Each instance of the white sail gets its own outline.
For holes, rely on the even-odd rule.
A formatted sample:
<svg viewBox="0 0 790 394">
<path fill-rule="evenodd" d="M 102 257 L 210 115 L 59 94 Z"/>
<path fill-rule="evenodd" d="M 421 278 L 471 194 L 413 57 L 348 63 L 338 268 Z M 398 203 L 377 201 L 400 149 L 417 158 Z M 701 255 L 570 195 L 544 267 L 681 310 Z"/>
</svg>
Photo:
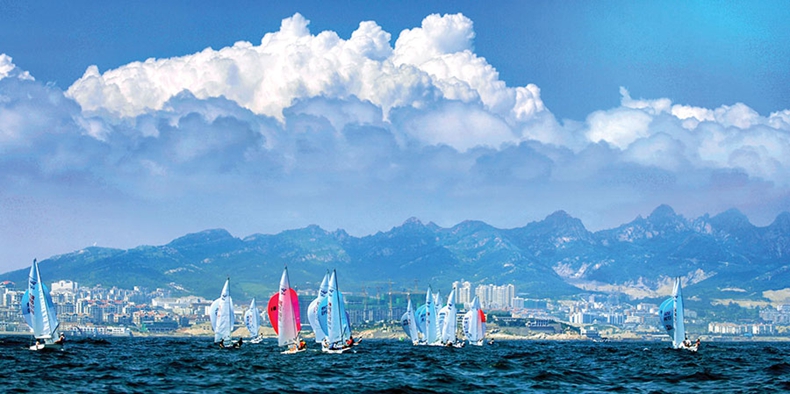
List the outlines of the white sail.
<svg viewBox="0 0 790 394">
<path fill-rule="evenodd" d="M 322 327 L 326 325 L 326 316 L 327 312 L 326 305 L 323 301 L 325 301 L 327 297 L 329 282 L 329 273 L 327 272 L 324 277 L 320 286 L 318 295 L 316 299 L 312 301 L 308 307 L 308 319 L 315 335 L 315 339 L 316 343 L 321 343 L 326 336 L 326 333 Z"/>
<path fill-rule="evenodd" d="M 444 319 L 446 315 L 445 311 L 443 311 L 444 307 L 442 304 L 442 300 L 440 294 L 440 290 L 434 294 L 434 308 L 436 312 L 435 315 L 434 323 L 436 327 L 437 342 L 441 342 L 442 331 L 444 324 Z"/>
<path fill-rule="evenodd" d="M 245 325 L 253 338 L 257 337 L 259 334 L 259 330 L 261 323 L 261 319 L 259 310 L 258 310 L 255 298 L 253 298 L 250 304 L 249 308 L 244 315 L 244 319 Z"/>
<path fill-rule="evenodd" d="M 21 309 L 24 318 L 36 339 L 43 339 L 45 344 L 53 344 L 58 336 L 57 332 L 59 324 L 56 314 L 56 310 L 47 286 L 41 280 L 37 260 L 34 259 L 29 275 L 28 288 L 24 294 L 21 303 Z"/>
<path fill-rule="evenodd" d="M 675 311 L 674 316 L 674 324 L 675 328 L 673 340 L 673 346 L 676 348 L 680 348 L 686 338 L 686 335 L 684 321 L 684 308 L 680 278 L 676 278 L 675 284 L 673 290 L 674 307 Z"/>
<path fill-rule="evenodd" d="M 295 292 L 291 289 L 287 270 L 287 266 L 283 272 L 280 283 L 278 302 L 278 342 L 279 346 L 287 346 L 297 344 L 300 329 L 298 320 L 298 298 L 295 297 Z"/>
<path fill-rule="evenodd" d="M 444 320 L 443 320 L 441 341 L 443 344 L 454 343 L 456 339 L 457 323 L 457 310 L 455 304 L 455 289 L 453 289 L 448 297 L 447 304 L 442 308 L 444 312 Z"/>
<path fill-rule="evenodd" d="M 425 328 L 425 342 L 428 344 L 433 344 L 437 343 L 439 339 L 437 327 L 438 326 L 436 309 L 430 287 L 428 288 L 426 295 Z"/>
<path fill-rule="evenodd" d="M 229 278 L 225 283 L 220 297 L 213 302 L 209 311 L 209 316 L 212 327 L 215 333 L 214 343 L 222 341 L 229 343 L 234 324 L 234 317 L 232 299 L 229 293 Z"/>
<path fill-rule="evenodd" d="M 412 304 L 410 298 L 407 305 L 407 309 L 401 319 L 402 326 L 414 345 L 417 345 L 419 341 L 418 331 L 414 312 L 412 308 Z"/>
<path fill-rule="evenodd" d="M 485 318 L 480 306 L 478 297 L 475 297 L 469 310 L 464 316 L 463 321 L 463 330 L 466 337 L 470 344 L 482 346 L 485 336 Z"/>
</svg>

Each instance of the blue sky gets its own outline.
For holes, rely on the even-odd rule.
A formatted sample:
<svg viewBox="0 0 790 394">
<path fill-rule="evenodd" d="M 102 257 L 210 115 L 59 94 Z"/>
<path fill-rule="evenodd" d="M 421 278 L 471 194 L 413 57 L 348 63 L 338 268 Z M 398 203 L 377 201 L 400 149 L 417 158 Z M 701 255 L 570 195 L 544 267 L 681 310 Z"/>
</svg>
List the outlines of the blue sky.
<svg viewBox="0 0 790 394">
<path fill-rule="evenodd" d="M 482 220 L 499 227 L 519 227 L 562 208 L 594 230 L 617 226 L 666 202 L 688 218 L 738 207 L 757 225 L 768 225 L 779 212 L 789 210 L 790 126 L 790 6 L 785 2 L 441 2 L 131 2 L 0 2 L 0 272 L 26 266 L 33 257 L 43 258 L 93 245 L 128 248 L 141 244 L 161 244 L 185 233 L 221 227 L 240 237 L 318 224 L 327 229 L 343 228 L 356 236 L 385 231 L 412 216 L 448 227 L 466 219 Z"/>
<path fill-rule="evenodd" d="M 514 87 L 534 83 L 541 87 L 544 100 L 558 117 L 581 120 L 592 111 L 616 106 L 619 102 L 618 86 L 625 86 L 635 95 L 645 97 L 666 97 L 683 104 L 712 108 L 741 101 L 763 115 L 786 108 L 790 98 L 790 30 L 787 26 L 790 10 L 786 2 L 762 2 L 757 6 L 749 2 L 656 2 L 518 1 L 490 3 L 475 1 L 337 2 L 303 1 L 275 2 L 197 2 L 182 1 L 122 3 L 64 2 L 3 2 L 0 18 L 0 45 L 21 69 L 30 71 L 38 80 L 54 82 L 64 89 L 83 74 L 88 65 L 96 64 L 102 71 L 143 59 L 186 55 L 210 47 L 217 49 L 241 40 L 257 42 L 265 32 L 277 30 L 281 20 L 299 12 L 309 19 L 312 32 L 332 30 L 347 38 L 362 20 L 373 20 L 394 36 L 404 29 L 418 26 L 424 17 L 432 13 L 463 13 L 475 23 L 475 50 L 499 71 L 503 80 Z"/>
</svg>

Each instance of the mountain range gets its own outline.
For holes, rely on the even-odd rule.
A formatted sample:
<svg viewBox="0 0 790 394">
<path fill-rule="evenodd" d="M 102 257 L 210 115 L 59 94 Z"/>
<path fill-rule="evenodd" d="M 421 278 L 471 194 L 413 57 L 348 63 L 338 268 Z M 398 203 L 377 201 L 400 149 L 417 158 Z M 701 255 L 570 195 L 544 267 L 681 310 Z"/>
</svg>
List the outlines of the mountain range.
<svg viewBox="0 0 790 394">
<path fill-rule="evenodd" d="M 712 216 L 687 219 L 662 204 L 646 218 L 639 217 L 616 228 L 593 232 L 588 231 L 580 220 L 560 211 L 519 228 L 500 229 L 479 221 L 466 221 L 447 229 L 412 218 L 388 231 L 362 237 L 351 236 L 342 230 L 327 231 L 315 225 L 271 235 L 257 234 L 238 239 L 222 228 L 185 235 L 161 246 L 140 246 L 129 250 L 94 247 L 52 257 L 40 262 L 42 276 L 49 282 L 67 278 L 83 285 L 160 288 L 212 298 L 219 294 L 225 277 L 230 277 L 233 295 L 240 300 L 267 296 L 276 290 L 283 266 L 288 265 L 291 282 L 296 288 L 315 289 L 327 270 L 337 269 L 341 291 L 370 294 L 389 291 L 423 293 L 429 285 L 447 294 L 453 281 L 465 280 L 474 284 L 514 284 L 517 293 L 527 298 L 558 298 L 593 292 L 620 292 L 634 298 L 655 298 L 668 294 L 672 277 L 683 276 L 685 293 L 702 299 L 763 298 L 766 291 L 790 288 L 790 213 L 781 213 L 769 226 L 759 227 L 752 225 L 746 216 L 734 209 Z M 24 285 L 29 269 L 0 274 L 0 278 Z"/>
</svg>

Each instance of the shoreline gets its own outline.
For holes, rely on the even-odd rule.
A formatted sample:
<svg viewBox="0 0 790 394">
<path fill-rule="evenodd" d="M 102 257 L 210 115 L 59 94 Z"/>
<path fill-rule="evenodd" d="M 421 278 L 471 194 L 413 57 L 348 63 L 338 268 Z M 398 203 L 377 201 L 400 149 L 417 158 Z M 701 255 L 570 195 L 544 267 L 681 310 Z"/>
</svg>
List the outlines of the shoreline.
<svg viewBox="0 0 790 394">
<path fill-rule="evenodd" d="M 617 335 L 609 337 L 591 338 L 577 334 L 553 334 L 537 333 L 533 335 L 520 335 L 501 333 L 488 334 L 485 338 L 497 341 L 579 341 L 602 342 L 668 342 L 669 338 L 647 338 L 635 335 Z M 134 332 L 131 337 L 142 338 L 152 337 L 191 338 L 210 338 L 214 335 L 210 330 L 189 328 L 167 333 L 146 333 Z M 748 342 L 790 342 L 790 337 L 786 336 L 746 337 L 716 337 L 705 335 L 699 336 L 703 343 Z M 405 333 L 395 333 L 376 330 L 362 330 L 355 335 L 356 338 L 401 341 L 406 339 Z M 68 338 L 127 338 L 131 336 L 109 335 L 99 335 L 95 336 L 74 336 Z M 29 336 L 32 334 L 25 332 L 18 332 L 0 331 L 0 336 Z M 262 337 L 275 340 L 277 337 L 273 330 L 271 328 L 262 330 Z M 234 337 L 248 338 L 250 334 L 244 329 L 239 329 L 232 333 Z M 307 340 L 314 338 L 311 332 L 302 337 Z"/>
</svg>

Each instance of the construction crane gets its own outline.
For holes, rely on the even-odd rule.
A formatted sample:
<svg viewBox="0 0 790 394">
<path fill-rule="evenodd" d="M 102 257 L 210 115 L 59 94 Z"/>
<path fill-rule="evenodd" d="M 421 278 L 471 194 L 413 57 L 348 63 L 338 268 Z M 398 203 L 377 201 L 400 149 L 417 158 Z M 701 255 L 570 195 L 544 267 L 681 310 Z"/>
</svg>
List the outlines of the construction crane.
<svg viewBox="0 0 790 394">
<path fill-rule="evenodd" d="M 367 319 L 367 312 L 368 298 L 368 294 L 366 288 L 366 287 L 363 283 L 362 287 L 363 305 L 363 314 L 364 318 L 362 319 Z"/>
<path fill-rule="evenodd" d="M 388 284 L 389 290 L 388 288 L 389 294 L 389 320 L 391 321 L 395 320 L 393 318 L 393 308 L 392 289 L 392 281 L 388 279 Z"/>
</svg>

